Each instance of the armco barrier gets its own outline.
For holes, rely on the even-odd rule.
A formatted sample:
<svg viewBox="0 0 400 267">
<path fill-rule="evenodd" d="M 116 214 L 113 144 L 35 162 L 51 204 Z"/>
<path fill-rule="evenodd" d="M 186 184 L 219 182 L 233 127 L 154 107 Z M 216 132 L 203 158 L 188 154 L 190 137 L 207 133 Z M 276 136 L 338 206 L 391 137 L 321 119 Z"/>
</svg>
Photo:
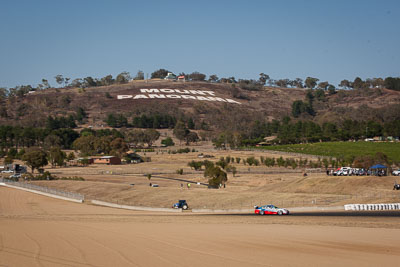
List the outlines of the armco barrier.
<svg viewBox="0 0 400 267">
<path fill-rule="evenodd" d="M 83 203 L 85 197 L 81 194 L 69 192 L 64 191 L 52 188 L 45 187 L 27 183 L 17 182 L 11 180 L 5 179 L 0 179 L 0 185 L 12 188 L 21 190 L 46 196 L 60 199 L 79 203 Z"/>
<path fill-rule="evenodd" d="M 254 212 L 254 209 L 192 209 L 192 212 L 195 213 L 245 213 Z"/>
<path fill-rule="evenodd" d="M 384 204 L 350 204 L 344 205 L 345 210 L 359 211 L 362 210 L 400 210 L 400 203 L 388 203 Z"/>
<path fill-rule="evenodd" d="M 47 193 L 35 190 L 25 188 L 17 186 L 11 185 L 4 183 L 0 185 L 7 187 L 21 190 L 29 192 L 46 196 L 59 199 L 70 201 L 78 203 L 83 203 L 83 199 L 79 199 L 81 200 L 66 197 L 53 194 L 49 193 Z"/>
<path fill-rule="evenodd" d="M 109 207 L 124 209 L 142 211 L 149 211 L 168 212 L 182 212 L 182 209 L 164 208 L 154 208 L 150 207 L 134 206 L 124 205 L 112 203 L 101 201 L 96 200 L 92 200 L 91 203 L 97 205 Z"/>
</svg>

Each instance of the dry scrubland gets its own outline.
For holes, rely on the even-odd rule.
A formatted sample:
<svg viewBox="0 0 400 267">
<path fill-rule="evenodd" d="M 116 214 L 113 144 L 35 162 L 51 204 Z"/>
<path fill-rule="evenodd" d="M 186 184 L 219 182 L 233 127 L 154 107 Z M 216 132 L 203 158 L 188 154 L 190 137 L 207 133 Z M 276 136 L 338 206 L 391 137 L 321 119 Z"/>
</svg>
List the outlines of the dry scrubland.
<svg viewBox="0 0 400 267">
<path fill-rule="evenodd" d="M 288 156 L 288 154 L 262 151 L 233 151 L 215 150 L 208 146 L 195 147 L 199 151 L 186 154 L 169 154 L 165 152 L 147 152 L 145 156 L 150 156 L 152 161 L 147 163 L 112 166 L 91 165 L 87 167 L 74 167 L 47 169 L 58 176 L 83 176 L 87 181 L 36 181 L 32 183 L 73 192 L 84 194 L 86 198 L 140 206 L 169 207 L 179 199 L 187 199 L 191 208 L 234 208 L 251 209 L 254 204 L 272 203 L 279 206 L 291 207 L 302 206 L 335 206 L 350 203 L 364 203 L 399 202 L 399 193 L 392 190 L 395 177 L 355 176 L 344 177 L 328 176 L 324 173 L 308 173 L 307 177 L 302 176 L 304 169 L 279 168 L 270 168 L 263 166 L 251 167 L 242 163 L 234 165 L 238 171 L 234 178 L 232 173 L 228 173 L 228 181 L 225 189 L 208 189 L 204 186 L 193 183 L 190 189 L 186 188 L 187 183 L 177 180 L 172 180 L 159 177 L 187 180 L 196 182 L 207 183 L 202 171 L 191 170 L 186 164 L 192 160 L 205 160 L 196 156 L 201 153 L 215 156 L 207 160 L 217 161 L 221 157 L 227 156 L 245 158 L 252 156 L 257 158 L 261 156 L 270 157 Z M 149 188 L 149 182 L 159 184 L 159 188 Z M 175 174 L 176 170 L 183 168 L 184 175 Z M 150 182 L 145 175 L 149 173 L 153 174 Z M 309 160 L 317 160 L 316 156 L 308 156 Z"/>
</svg>

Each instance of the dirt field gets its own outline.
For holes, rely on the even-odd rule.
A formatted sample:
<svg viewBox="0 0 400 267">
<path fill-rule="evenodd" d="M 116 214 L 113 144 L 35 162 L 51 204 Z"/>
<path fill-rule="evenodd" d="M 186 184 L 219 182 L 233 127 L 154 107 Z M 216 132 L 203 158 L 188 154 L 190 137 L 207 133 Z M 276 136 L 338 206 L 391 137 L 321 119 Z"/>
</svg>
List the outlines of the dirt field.
<svg viewBox="0 0 400 267">
<path fill-rule="evenodd" d="M 335 206 L 352 203 L 374 203 L 387 202 L 391 203 L 399 201 L 399 192 L 392 190 L 395 177 L 355 176 L 344 177 L 328 176 L 322 171 L 315 173 L 308 173 L 308 177 L 303 177 L 304 169 L 295 169 L 280 167 L 252 166 L 244 165 L 242 161 L 248 157 L 253 156 L 258 159 L 262 157 L 296 157 L 282 153 L 275 153 L 267 151 L 235 151 L 215 150 L 210 146 L 204 145 L 191 147 L 199 151 L 185 154 L 168 154 L 165 149 L 156 149 L 155 152 L 139 153 L 143 156 L 151 157 L 151 162 L 136 164 L 114 165 L 90 165 L 86 167 L 45 168 L 59 177 L 66 176 L 79 176 L 84 177 L 86 181 L 39 181 L 31 182 L 40 185 L 83 194 L 87 200 L 93 199 L 138 206 L 163 207 L 169 207 L 179 199 L 186 199 L 192 208 L 215 208 L 219 209 L 236 208 L 246 209 L 257 205 L 270 203 L 284 207 L 313 206 Z M 210 189 L 203 185 L 196 185 L 197 182 L 204 183 L 208 182 L 201 171 L 192 170 L 187 165 L 191 160 L 200 161 L 205 159 L 197 156 L 201 153 L 214 157 L 206 159 L 216 162 L 219 158 L 228 156 L 241 159 L 241 163 L 233 163 L 239 172 L 234 176 L 229 172 L 226 187 L 218 190 Z M 160 185 L 157 189 L 149 187 L 149 182 Z M 183 175 L 176 174 L 177 169 L 183 169 Z M 153 175 L 150 182 L 145 175 L 149 173 Z M 187 181 L 192 181 L 190 191 L 187 187 Z M 309 160 L 317 160 L 317 157 L 309 156 Z"/>
<path fill-rule="evenodd" d="M 128 211 L 67 202 L 0 186 L 0 266 L 339 266 L 395 266 L 400 259 L 400 216 L 380 217 L 290 216 L 284 217 L 224 215 L 164 214 Z"/>
</svg>

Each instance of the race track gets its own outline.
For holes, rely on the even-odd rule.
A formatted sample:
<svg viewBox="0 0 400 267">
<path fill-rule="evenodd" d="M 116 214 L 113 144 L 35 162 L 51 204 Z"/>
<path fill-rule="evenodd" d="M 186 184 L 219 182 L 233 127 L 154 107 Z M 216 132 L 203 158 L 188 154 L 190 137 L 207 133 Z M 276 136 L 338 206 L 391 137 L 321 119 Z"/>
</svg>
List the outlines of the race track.
<svg viewBox="0 0 400 267">
<path fill-rule="evenodd" d="M 0 266 L 311 266 L 396 266 L 400 259 L 400 218 L 398 212 L 373 214 L 361 212 L 356 215 L 347 212 L 329 213 L 294 213 L 289 216 L 258 216 L 251 214 L 162 214 L 122 210 L 67 202 L 13 189 L 0 187 Z"/>
</svg>

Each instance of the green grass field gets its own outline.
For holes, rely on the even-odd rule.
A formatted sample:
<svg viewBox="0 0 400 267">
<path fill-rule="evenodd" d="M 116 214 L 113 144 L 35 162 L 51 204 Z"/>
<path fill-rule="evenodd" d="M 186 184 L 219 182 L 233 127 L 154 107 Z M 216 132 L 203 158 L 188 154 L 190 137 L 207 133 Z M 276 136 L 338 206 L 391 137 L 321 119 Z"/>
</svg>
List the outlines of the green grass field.
<svg viewBox="0 0 400 267">
<path fill-rule="evenodd" d="M 367 155 L 373 155 L 377 152 L 381 152 L 387 155 L 390 159 L 395 161 L 400 162 L 400 143 L 378 142 L 364 142 L 330 142 L 318 143 L 306 144 L 284 145 L 275 146 L 263 147 L 263 149 L 287 152 L 300 153 L 305 154 L 325 156 L 340 157 L 358 156 Z"/>
</svg>

